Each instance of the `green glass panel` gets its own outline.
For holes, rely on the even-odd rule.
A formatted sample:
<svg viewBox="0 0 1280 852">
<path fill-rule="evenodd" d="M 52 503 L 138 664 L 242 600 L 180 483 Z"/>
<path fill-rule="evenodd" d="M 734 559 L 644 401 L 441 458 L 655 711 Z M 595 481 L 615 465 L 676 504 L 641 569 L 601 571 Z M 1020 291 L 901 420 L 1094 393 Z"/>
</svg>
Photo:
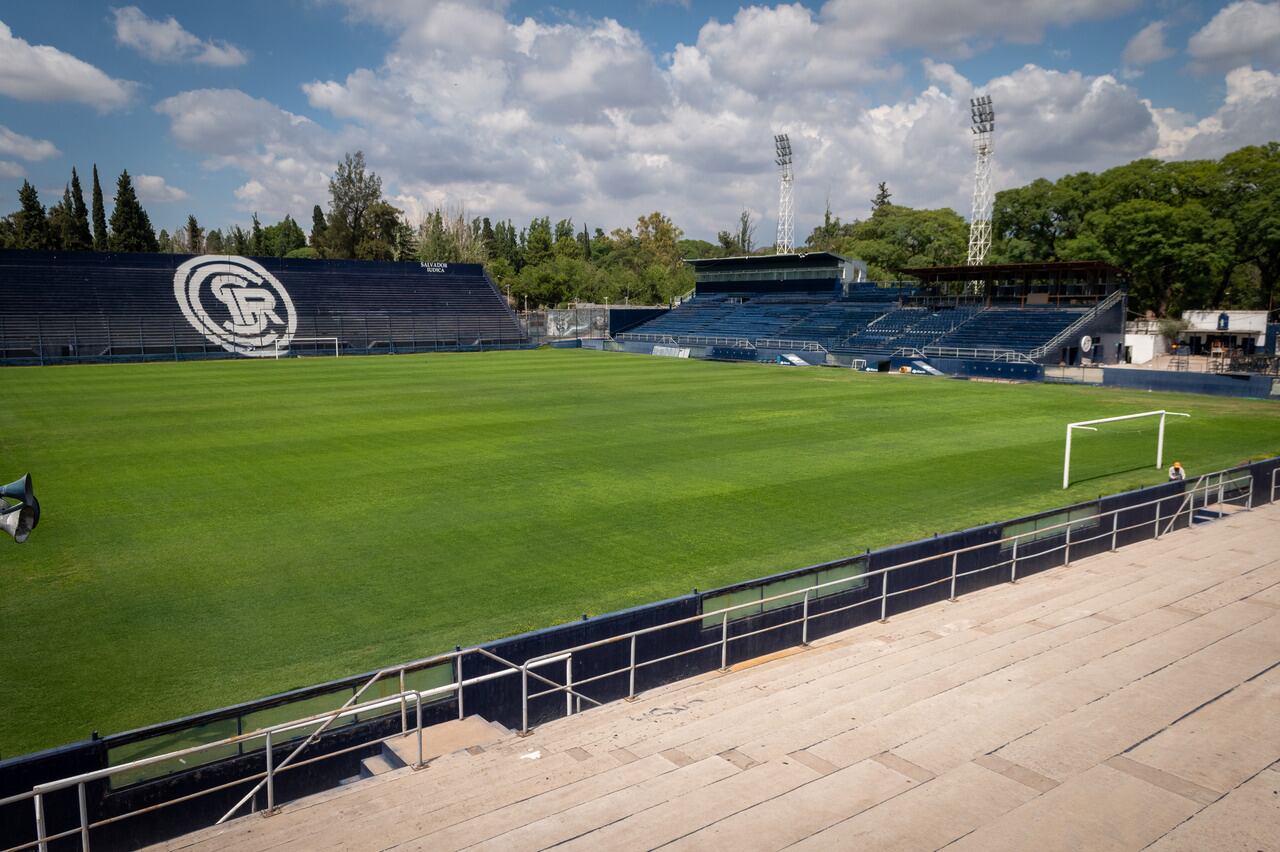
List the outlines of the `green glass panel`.
<svg viewBox="0 0 1280 852">
<path fill-rule="evenodd" d="M 791 592 L 811 588 L 814 584 L 814 574 L 807 574 L 767 584 L 762 588 L 762 597 L 766 598 L 787 592 Z M 804 599 L 803 594 L 796 594 L 773 601 L 767 601 L 762 604 L 763 610 L 767 612 L 783 607 L 802 604 Z"/>
<path fill-rule="evenodd" d="M 242 728 L 246 734 L 263 728 L 286 723 L 310 716 L 339 709 L 354 693 L 355 689 L 349 687 L 252 712 L 242 715 Z M 306 727 L 273 736 L 273 742 L 281 742 L 307 736 L 320 728 L 324 721 L 320 721 Z M 265 737 L 244 742 L 244 751 L 260 749 L 265 746 Z M 343 717 L 329 724 L 326 730 L 338 728 L 352 723 L 352 717 Z"/>
<path fill-rule="evenodd" d="M 846 581 L 815 590 L 816 597 L 823 597 L 847 591 L 866 588 L 868 581 L 864 575 L 866 570 L 866 560 L 861 560 L 854 563 L 817 572 L 815 579 L 815 584 L 820 585 L 842 579 Z"/>
<path fill-rule="evenodd" d="M 703 599 L 703 612 L 709 612 L 760 600 L 761 594 L 760 586 L 708 597 Z M 753 607 L 747 606 L 733 611 L 728 614 L 730 622 L 746 617 L 760 614 L 762 608 L 758 605 Z M 723 617 L 722 613 L 710 616 L 704 617 L 702 624 L 703 629 L 719 626 Z"/>
<path fill-rule="evenodd" d="M 239 732 L 236 718 L 231 718 L 148 738 L 108 749 L 108 766 L 117 766 L 148 757 L 176 751 L 236 736 Z M 111 776 L 110 783 L 113 789 L 183 771 L 240 754 L 238 745 L 232 744 L 209 749 L 181 758 L 169 760 L 130 770 Z"/>
</svg>

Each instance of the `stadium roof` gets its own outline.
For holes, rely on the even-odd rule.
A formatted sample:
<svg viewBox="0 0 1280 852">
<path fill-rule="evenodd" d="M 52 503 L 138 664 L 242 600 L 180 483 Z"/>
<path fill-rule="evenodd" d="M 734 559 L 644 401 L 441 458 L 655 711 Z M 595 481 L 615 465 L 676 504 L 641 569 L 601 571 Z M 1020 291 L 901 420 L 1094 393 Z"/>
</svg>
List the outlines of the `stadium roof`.
<svg viewBox="0 0 1280 852">
<path fill-rule="evenodd" d="M 831 252 L 812 252 L 808 253 L 739 256 L 735 257 L 685 259 L 685 262 L 701 270 L 708 270 L 724 267 L 747 267 L 752 266 L 774 268 L 805 267 L 817 264 L 833 266 L 850 262 L 850 259 Z"/>
<path fill-rule="evenodd" d="M 895 271 L 905 275 L 918 278 L 923 282 L 1028 279 L 1065 278 L 1097 278 L 1112 279 L 1127 276 L 1125 270 L 1101 261 L 1064 261 L 1064 262 L 964 265 L 900 268 Z"/>
</svg>

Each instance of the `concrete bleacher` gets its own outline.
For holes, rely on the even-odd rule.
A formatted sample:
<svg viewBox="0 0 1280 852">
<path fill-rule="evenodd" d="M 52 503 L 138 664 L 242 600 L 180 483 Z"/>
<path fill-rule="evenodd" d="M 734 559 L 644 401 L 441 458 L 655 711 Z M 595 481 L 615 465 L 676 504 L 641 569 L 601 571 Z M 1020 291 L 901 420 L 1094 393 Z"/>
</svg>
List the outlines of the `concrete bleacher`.
<svg viewBox="0 0 1280 852">
<path fill-rule="evenodd" d="M 0 252 L 0 299 L 7 308 L 0 316 L 0 361 L 88 360 L 139 357 L 195 357 L 227 354 L 187 323 L 174 297 L 173 273 L 188 255 Z M 297 309 L 297 337 L 341 337 L 344 353 L 521 344 L 527 340 L 513 313 L 479 265 L 450 264 L 443 270 L 424 270 L 416 263 L 258 259 L 287 289 Z"/>
<path fill-rule="evenodd" d="M 405 767 L 289 804 L 267 820 L 255 814 L 165 843 L 169 850 L 482 849 L 833 849 L 1271 849 L 1280 835 L 1280 727 L 1274 720 L 1280 697 L 1280 505 L 1272 504 L 945 602 L 934 604 L 781 652 L 542 725 L 528 738 L 483 729 L 484 743 L 443 753 L 420 772 Z"/>
</svg>

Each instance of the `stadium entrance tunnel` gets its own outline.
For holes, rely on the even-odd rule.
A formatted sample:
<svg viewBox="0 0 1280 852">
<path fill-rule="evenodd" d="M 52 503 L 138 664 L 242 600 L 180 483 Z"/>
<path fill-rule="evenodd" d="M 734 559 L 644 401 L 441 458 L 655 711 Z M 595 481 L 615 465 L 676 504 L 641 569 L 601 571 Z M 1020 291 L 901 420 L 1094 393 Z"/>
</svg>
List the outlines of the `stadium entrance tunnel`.
<svg viewBox="0 0 1280 852">
<path fill-rule="evenodd" d="M 316 734 L 296 766 L 274 776 L 275 805 L 331 788 L 360 774 L 362 761 L 382 751 L 382 743 L 414 729 L 474 715 L 519 730 L 685 678 L 744 662 L 863 624 L 1021 578 L 1280 498 L 1279 456 L 1192 480 L 1172 482 L 882 549 L 515 636 L 409 664 L 370 672 L 168 722 L 0 762 L 0 849 L 36 842 L 32 795 L 35 787 L 186 748 L 212 747 L 45 793 L 40 802 L 45 837 L 65 832 L 72 843 L 78 839 L 81 820 L 80 789 L 95 846 L 131 849 L 211 825 L 255 787 L 271 765 L 277 767 L 311 734 Z M 372 708 L 351 712 L 325 727 L 305 725 L 273 741 L 270 750 L 254 732 L 333 711 L 358 697 Z M 267 806 L 266 793 L 260 790 L 248 802 L 254 810 Z M 419 695 L 421 703 L 402 700 L 405 694 Z"/>
</svg>

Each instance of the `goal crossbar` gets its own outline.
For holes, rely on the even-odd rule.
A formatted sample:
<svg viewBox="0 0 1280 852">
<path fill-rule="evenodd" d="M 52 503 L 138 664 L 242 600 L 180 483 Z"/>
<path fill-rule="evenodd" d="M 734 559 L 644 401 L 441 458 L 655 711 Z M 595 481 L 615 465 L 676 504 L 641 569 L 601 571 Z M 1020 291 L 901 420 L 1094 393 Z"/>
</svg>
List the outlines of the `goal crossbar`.
<svg viewBox="0 0 1280 852">
<path fill-rule="evenodd" d="M 1190 414 L 1163 410 L 1152 411 L 1077 422 L 1067 424 L 1062 488 L 1067 490 L 1069 482 L 1073 430 L 1080 429 L 1091 431 L 1098 431 L 1095 426 L 1101 424 L 1151 417 L 1159 417 L 1159 421 L 1155 468 L 1163 467 L 1163 452 L 1166 417 L 1171 416 L 1190 417 Z"/>
<path fill-rule="evenodd" d="M 294 343 L 323 342 L 332 342 L 334 350 L 334 357 L 340 357 L 340 343 L 338 337 L 327 337 L 295 337 L 291 338 L 282 346 L 279 337 L 275 342 L 275 358 L 279 359 L 282 353 L 288 353 Z"/>
</svg>

